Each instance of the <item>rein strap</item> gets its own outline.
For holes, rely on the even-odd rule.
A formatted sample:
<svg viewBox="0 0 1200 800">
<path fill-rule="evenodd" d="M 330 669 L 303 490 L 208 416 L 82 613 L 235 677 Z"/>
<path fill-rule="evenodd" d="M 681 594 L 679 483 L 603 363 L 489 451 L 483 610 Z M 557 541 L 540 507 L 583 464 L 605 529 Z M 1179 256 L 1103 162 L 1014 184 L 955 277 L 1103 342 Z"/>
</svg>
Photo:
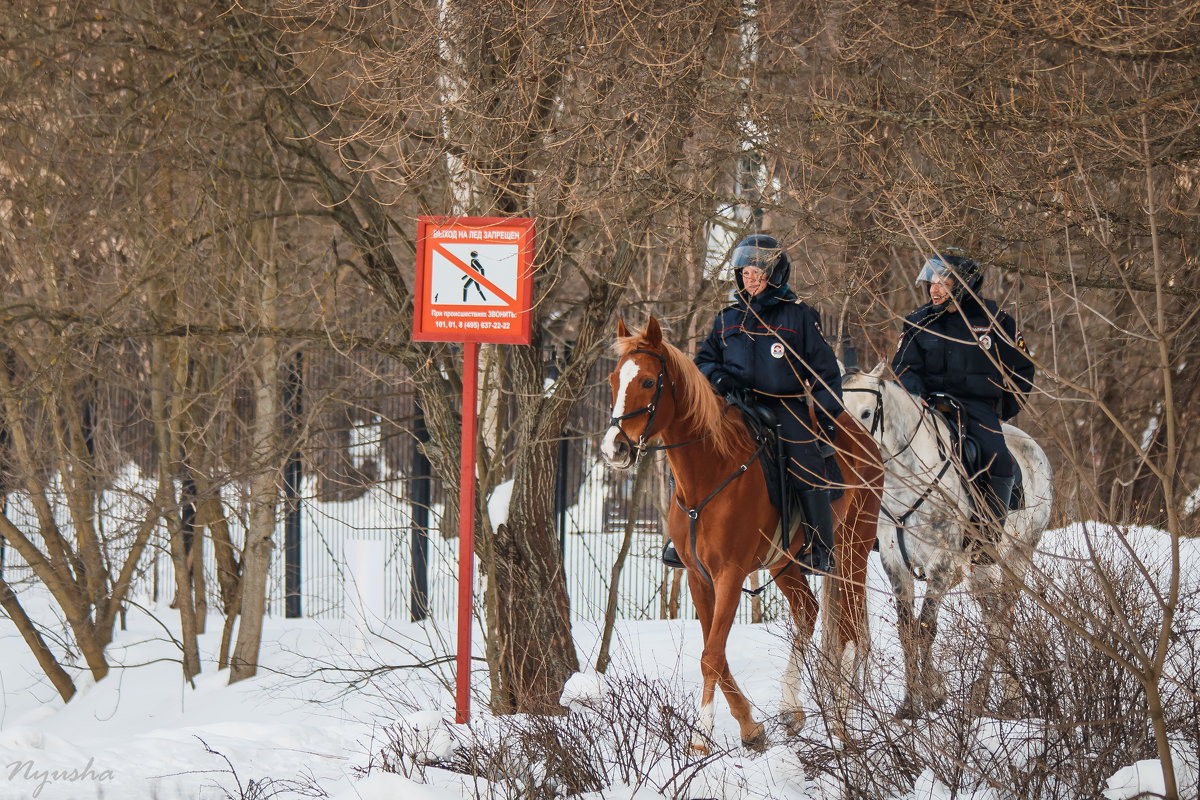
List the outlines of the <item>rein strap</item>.
<svg viewBox="0 0 1200 800">
<path fill-rule="evenodd" d="M 715 587 L 710 574 L 699 558 L 696 550 L 697 532 L 697 522 L 701 510 L 727 486 L 738 477 L 746 472 L 750 466 L 759 456 L 764 448 L 761 443 L 752 454 L 749 459 L 742 464 L 701 502 L 693 508 L 686 508 L 680 499 L 677 488 L 674 495 L 675 503 L 689 516 L 689 542 L 692 556 L 702 576 L 710 585 Z"/>
</svg>

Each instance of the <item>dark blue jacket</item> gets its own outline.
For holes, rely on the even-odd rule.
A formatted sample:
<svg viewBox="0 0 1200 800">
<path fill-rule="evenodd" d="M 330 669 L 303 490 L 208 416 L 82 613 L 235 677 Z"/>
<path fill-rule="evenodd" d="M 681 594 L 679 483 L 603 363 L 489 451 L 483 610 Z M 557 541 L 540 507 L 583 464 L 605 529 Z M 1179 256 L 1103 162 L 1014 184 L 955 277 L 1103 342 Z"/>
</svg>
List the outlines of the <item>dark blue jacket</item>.
<svg viewBox="0 0 1200 800">
<path fill-rule="evenodd" d="M 796 297 L 787 285 L 791 266 L 785 258 L 781 258 L 773 270 L 768 288 L 748 301 L 743 291 L 740 271 L 735 272 L 739 291 L 737 302 L 718 313 L 711 331 L 695 357 L 696 364 L 712 383 L 722 374 L 730 375 L 739 386 L 752 389 L 764 398 L 805 396 L 810 391 L 815 402 L 832 419 L 841 411 L 841 376 L 835 353 L 822 336 L 817 312 Z"/>
<path fill-rule="evenodd" d="M 897 351 L 892 362 L 892 369 L 909 392 L 922 397 L 942 392 L 963 400 L 982 401 L 993 407 L 1001 420 L 1015 417 L 1031 391 L 1035 368 L 1027 353 L 1025 343 L 1013 319 L 992 301 L 986 299 L 982 305 L 972 297 L 963 296 L 959 313 L 947 312 L 944 307 L 927 304 L 906 318 Z"/>
</svg>

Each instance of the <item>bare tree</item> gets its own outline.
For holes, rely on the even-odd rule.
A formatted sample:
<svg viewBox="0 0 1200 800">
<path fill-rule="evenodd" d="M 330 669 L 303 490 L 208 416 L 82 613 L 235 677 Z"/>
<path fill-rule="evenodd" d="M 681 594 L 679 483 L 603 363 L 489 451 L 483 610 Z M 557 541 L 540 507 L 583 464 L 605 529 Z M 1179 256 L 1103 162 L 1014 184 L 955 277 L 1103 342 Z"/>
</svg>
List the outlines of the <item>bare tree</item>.
<svg viewBox="0 0 1200 800">
<path fill-rule="evenodd" d="M 338 53 L 322 62 L 331 73 L 356 75 L 354 86 L 388 87 L 385 91 L 336 94 L 327 73 L 285 97 L 295 126 L 279 138 L 318 174 L 322 193 L 356 252 L 358 268 L 407 329 L 411 324 L 411 243 L 403 237 L 412 225 L 400 215 L 454 208 L 476 215 L 526 215 L 539 220 L 533 345 L 509 349 L 504 384 L 510 421 L 505 440 L 480 466 L 481 475 L 496 475 L 487 459 L 496 459 L 512 472 L 514 486 L 508 523 L 496 531 L 481 531 L 481 554 L 489 582 L 494 710 L 553 711 L 564 679 L 577 668 L 551 508 L 554 444 L 609 331 L 610 320 L 640 264 L 664 269 L 663 254 L 687 253 L 708 217 L 691 218 L 697 229 L 668 232 L 684 207 L 716 209 L 710 186 L 694 186 L 694 196 L 671 191 L 695 162 L 710 164 L 710 154 L 687 150 L 693 132 L 725 124 L 725 118 L 698 105 L 705 92 L 716 98 L 728 88 L 725 68 L 737 14 L 723 3 L 663 4 L 613 15 L 566 3 L 526 9 L 488 3 L 455 2 L 426 7 L 387 3 L 362 14 L 299 5 L 292 20 L 296 33 L 313 31 L 312 17 L 320 16 L 325 47 Z M 453 351 L 443 345 L 420 345 L 401 350 L 400 357 L 413 370 L 432 433 L 431 459 L 449 488 L 457 485 L 458 365 Z M 568 319 L 575 345 L 553 388 L 546 392 L 541 336 L 548 319 Z M 263 58 L 289 70 L 308 64 L 289 37 Z M 393 255 L 392 235 L 398 232 L 405 256 Z"/>
<path fill-rule="evenodd" d="M 1196 301 L 1200 288 L 1192 229 L 1200 197 L 1196 8 L 1186 3 L 1114 8 L 1044 3 L 717 2 L 613 4 L 395 0 L 367 6 L 301 2 L 171 7 L 8 3 L 0 71 L 0 105 L 10 123 L 0 137 L 3 399 L 7 489 L 30 499 L 35 528 L 0 519 L 0 530 L 55 596 L 88 666 L 101 678 L 105 648 L 142 556 L 165 528 L 173 550 L 185 629 L 198 631 L 203 597 L 180 519 L 184 477 L 194 486 L 196 522 L 213 540 L 224 626 L 222 656 L 241 678 L 255 670 L 283 458 L 293 447 L 281 428 L 279 363 L 295 349 L 317 341 L 365 348 L 405 371 L 429 418 L 428 455 L 452 498 L 457 496 L 462 372 L 454 346 L 410 342 L 415 218 L 422 214 L 533 216 L 538 226 L 533 344 L 487 351 L 479 500 L 503 480 L 514 480 L 509 520 L 496 530 L 479 514 L 493 709 L 552 712 L 563 681 L 577 666 L 552 514 L 554 447 L 619 314 L 654 309 L 671 321 L 674 339 L 697 339 L 726 286 L 712 277 L 721 246 L 753 228 L 768 228 L 790 248 L 794 286 L 865 354 L 890 355 L 901 315 L 918 303 L 911 274 L 924 253 L 956 243 L 993 268 L 988 291 L 1013 309 L 1027 331 L 1043 376 L 1023 425 L 1053 446 L 1060 518 L 1155 523 L 1177 538 L 1195 532 L 1197 510 L 1186 501 L 1200 477 Z M 1129 632 L 1117 657 L 1153 701 L 1162 687 L 1178 584 L 1177 565 L 1154 596 L 1164 620 L 1149 639 Z M 132 461 L 155 479 L 120 530 L 99 530 L 99 504 L 120 464 Z M 0 599 L 65 697 L 70 691 L 56 653 L 6 585 Z M 246 495 L 247 546 L 239 552 L 227 491 Z M 548 380 L 542 345 L 573 341 L 556 379 Z M 332 391 L 312 414 L 366 413 Z M 1060 598 L 1053 611 L 1081 625 L 1086 618 Z M 1156 745 L 1169 769 L 1165 724 L 1155 724 Z M 198 666 L 188 632 L 185 673 Z"/>
</svg>

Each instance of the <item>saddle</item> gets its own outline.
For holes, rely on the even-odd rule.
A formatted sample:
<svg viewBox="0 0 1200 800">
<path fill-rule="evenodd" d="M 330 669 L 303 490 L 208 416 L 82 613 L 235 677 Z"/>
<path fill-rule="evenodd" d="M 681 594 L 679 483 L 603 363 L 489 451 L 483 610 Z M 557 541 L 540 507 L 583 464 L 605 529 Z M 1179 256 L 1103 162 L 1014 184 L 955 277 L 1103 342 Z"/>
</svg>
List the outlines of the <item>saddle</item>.
<svg viewBox="0 0 1200 800">
<path fill-rule="evenodd" d="M 778 438 L 778 421 L 776 413 L 770 408 L 759 403 L 741 393 L 732 393 L 726 398 L 742 412 L 743 419 L 752 437 L 761 447 L 759 459 L 767 484 L 770 501 L 777 510 L 782 511 L 782 499 L 780 495 L 780 472 Z M 845 492 L 841 485 L 844 481 L 836 461 L 834 448 L 828 445 L 821 444 L 817 453 L 824 458 L 830 502 L 836 501 Z M 789 494 L 788 508 L 795 514 L 801 508 L 798 493 L 803 489 L 789 476 L 787 483 Z"/>
<path fill-rule="evenodd" d="M 985 487 L 987 476 L 984 452 L 978 441 L 967 432 L 965 411 L 959 401 L 951 395 L 940 393 L 930 395 L 929 402 L 931 411 L 941 417 L 950 433 L 951 447 L 963 466 L 964 472 L 963 480 L 973 480 L 980 491 L 968 492 L 973 511 L 978 514 L 979 509 L 975 508 L 975 499 Z M 1009 505 L 1009 512 L 1023 508 L 1023 477 L 1016 459 L 1012 459 L 1014 483 Z"/>
</svg>

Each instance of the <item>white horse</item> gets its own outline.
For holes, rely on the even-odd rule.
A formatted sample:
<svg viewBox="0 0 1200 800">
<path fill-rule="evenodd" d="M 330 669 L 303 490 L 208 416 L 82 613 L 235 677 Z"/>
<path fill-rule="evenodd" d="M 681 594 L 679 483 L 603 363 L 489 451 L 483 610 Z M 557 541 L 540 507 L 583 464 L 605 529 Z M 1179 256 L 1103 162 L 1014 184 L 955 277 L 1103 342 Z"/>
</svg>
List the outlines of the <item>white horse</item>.
<svg viewBox="0 0 1200 800">
<path fill-rule="evenodd" d="M 1011 425 L 1003 425 L 1004 437 L 1022 476 L 1023 507 L 1009 512 L 999 541 L 981 545 L 988 558 L 976 559 L 980 548 L 971 521 L 973 511 L 968 486 L 950 442 L 948 424 L 896 381 L 884 378 L 882 363 L 869 373 L 848 373 L 843 379 L 844 406 L 878 441 L 886 469 L 878 536 L 879 553 L 896 597 L 900 638 L 904 654 L 906 694 L 895 716 L 909 719 L 940 707 L 946 696 L 944 677 L 931 664 L 931 652 L 937 629 L 937 616 L 947 593 L 966 578 L 971 595 L 979 601 L 990 643 L 1006 641 L 1015 595 L 1050 517 L 1053 492 L 1051 484 L 1052 471 L 1045 453 L 1031 437 Z M 998 650 L 989 646 L 972 694 L 978 704 L 985 703 Z M 928 582 L 919 614 L 914 618 L 914 577 Z M 1006 679 L 1003 702 L 1010 703 L 1019 697 L 1014 680 Z"/>
</svg>

